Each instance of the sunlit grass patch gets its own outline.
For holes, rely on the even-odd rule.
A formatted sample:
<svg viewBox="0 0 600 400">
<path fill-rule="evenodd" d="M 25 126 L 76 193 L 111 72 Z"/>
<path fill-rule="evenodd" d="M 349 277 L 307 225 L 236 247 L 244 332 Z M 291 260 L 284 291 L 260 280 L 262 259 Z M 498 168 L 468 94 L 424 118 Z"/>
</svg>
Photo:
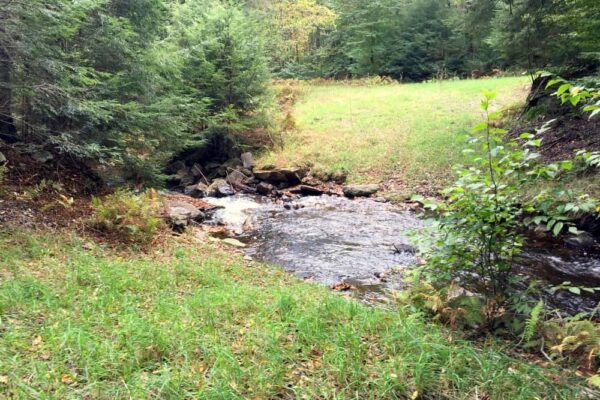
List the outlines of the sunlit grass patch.
<svg viewBox="0 0 600 400">
<path fill-rule="evenodd" d="M 462 161 L 460 135 L 464 133 L 481 118 L 480 103 L 482 92 L 489 90 L 498 92 L 497 109 L 524 100 L 528 83 L 527 78 L 508 78 L 435 82 L 430 83 L 372 86 L 335 85 L 311 86 L 303 87 L 303 95 L 295 106 L 294 113 L 298 129 L 287 134 L 283 150 L 274 152 L 266 156 L 263 162 L 280 164 L 307 163 L 314 164 L 316 170 L 336 171 L 343 170 L 348 172 L 350 182 L 381 181 L 393 178 L 402 182 L 410 188 L 416 188 L 422 184 L 438 189 L 452 177 L 452 164 Z"/>
</svg>

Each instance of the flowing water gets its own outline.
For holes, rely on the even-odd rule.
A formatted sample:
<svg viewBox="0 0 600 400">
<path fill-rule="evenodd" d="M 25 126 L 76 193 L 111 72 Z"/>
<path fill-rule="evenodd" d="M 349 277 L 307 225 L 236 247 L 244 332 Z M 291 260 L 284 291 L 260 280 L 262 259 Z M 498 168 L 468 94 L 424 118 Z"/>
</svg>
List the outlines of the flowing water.
<svg viewBox="0 0 600 400">
<path fill-rule="evenodd" d="M 220 208 L 215 211 L 212 219 L 214 223 L 225 225 L 239 239 L 248 244 L 247 254 L 257 259 L 278 265 L 302 278 L 330 285 L 346 282 L 358 289 L 356 293 L 363 298 L 378 299 L 386 288 L 401 289 L 403 272 L 419 263 L 409 238 L 411 234 L 425 228 L 424 223 L 413 213 L 402 210 L 396 206 L 370 199 L 350 199 L 325 195 L 318 197 L 305 197 L 285 202 L 271 200 L 259 197 L 237 196 L 206 200 Z M 569 280 L 577 285 L 600 287 L 600 256 L 596 253 L 562 246 L 544 246 L 530 247 L 524 254 L 522 272 L 542 278 L 547 282 L 546 289 Z M 599 296 L 576 296 L 564 290 L 552 295 L 552 299 L 570 312 L 595 308 Z"/>
<path fill-rule="evenodd" d="M 417 263 L 417 257 L 409 239 L 408 235 L 422 227 L 423 223 L 412 213 L 404 211 L 392 205 L 368 199 L 353 200 L 325 195 L 318 197 L 305 197 L 284 204 L 242 196 L 208 200 L 214 205 L 224 207 L 216 211 L 213 220 L 224 224 L 240 235 L 240 239 L 249 244 L 248 254 L 258 259 L 278 265 L 302 278 L 331 285 L 342 282 L 347 282 L 358 288 L 364 295 L 376 294 L 386 287 L 398 288 L 402 285 L 401 272 Z"/>
</svg>

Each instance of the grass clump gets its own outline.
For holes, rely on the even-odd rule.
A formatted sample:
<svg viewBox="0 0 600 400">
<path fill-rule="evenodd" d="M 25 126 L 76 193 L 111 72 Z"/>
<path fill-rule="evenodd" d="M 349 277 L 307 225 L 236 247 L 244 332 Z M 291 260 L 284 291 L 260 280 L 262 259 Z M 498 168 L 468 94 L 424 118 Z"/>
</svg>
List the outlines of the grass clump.
<svg viewBox="0 0 600 400">
<path fill-rule="evenodd" d="M 8 168 L 7 166 L 0 163 L 0 198 L 4 197 L 6 194 L 6 185 Z"/>
<path fill-rule="evenodd" d="M 164 222 L 160 214 L 162 206 L 158 193 L 154 190 L 149 190 L 142 194 L 138 195 L 125 190 L 119 190 L 114 193 L 103 198 L 93 198 L 93 215 L 89 225 L 123 242 L 144 245 L 148 245 L 153 241 L 158 231 L 164 226 Z"/>
<path fill-rule="evenodd" d="M 130 398 L 273 399 L 313 398 L 332 399 L 402 399 L 409 398 L 490 399 L 585 398 L 583 389 L 554 370 L 546 369 L 506 356 L 495 343 L 479 349 L 467 342 L 452 338 L 444 328 L 425 323 L 423 317 L 404 308 L 390 309 L 372 308 L 339 296 L 319 286 L 301 282 L 281 270 L 245 262 L 185 236 L 152 254 L 111 255 L 99 245 L 91 247 L 77 238 L 21 231 L 0 233 L 0 396 L 16 398 L 79 398 L 112 399 Z"/>
</svg>

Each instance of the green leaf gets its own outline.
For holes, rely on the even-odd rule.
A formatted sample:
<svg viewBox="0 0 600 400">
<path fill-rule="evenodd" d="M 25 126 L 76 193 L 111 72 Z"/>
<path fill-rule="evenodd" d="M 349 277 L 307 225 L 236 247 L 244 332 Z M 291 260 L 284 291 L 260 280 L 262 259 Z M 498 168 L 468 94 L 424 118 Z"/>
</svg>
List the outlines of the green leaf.
<svg viewBox="0 0 600 400">
<path fill-rule="evenodd" d="M 536 136 L 530 133 L 525 133 L 527 132 L 519 134 L 519 137 L 524 140 L 528 140 L 533 138 Z"/>
<path fill-rule="evenodd" d="M 573 166 L 573 162 L 570 160 L 565 160 L 560 163 L 560 166 L 563 170 L 568 171 L 572 170 Z"/>
<path fill-rule="evenodd" d="M 536 140 L 531 140 L 526 143 L 526 145 L 530 146 L 539 147 L 541 146 L 541 139 L 534 139 Z"/>
<path fill-rule="evenodd" d="M 589 384 L 598 388 L 600 388 L 600 375 L 596 375 L 598 374 L 592 376 L 587 380 L 588 384 Z"/>
<path fill-rule="evenodd" d="M 546 86 L 546 89 L 550 88 L 550 87 L 562 82 L 564 82 L 564 79 L 560 78 L 557 78 L 550 80 Z"/>
<path fill-rule="evenodd" d="M 556 92 L 557 95 L 560 95 L 564 93 L 571 88 L 572 85 L 569 83 L 565 83 L 558 88 Z"/>
<path fill-rule="evenodd" d="M 472 129 L 474 132 L 478 132 L 484 130 L 488 128 L 488 124 L 485 122 L 481 122 L 473 127 Z"/>
<path fill-rule="evenodd" d="M 575 106 L 580 102 L 581 98 L 580 94 L 569 98 L 570 103 L 574 106 Z"/>
<path fill-rule="evenodd" d="M 581 292 L 580 288 L 576 287 L 571 287 L 567 290 L 570 292 L 574 294 L 580 295 L 581 293 Z"/>
<path fill-rule="evenodd" d="M 556 236 L 558 236 L 561 232 L 564 226 L 564 224 L 563 222 L 559 222 L 554 226 L 553 230 L 553 234 Z"/>
</svg>

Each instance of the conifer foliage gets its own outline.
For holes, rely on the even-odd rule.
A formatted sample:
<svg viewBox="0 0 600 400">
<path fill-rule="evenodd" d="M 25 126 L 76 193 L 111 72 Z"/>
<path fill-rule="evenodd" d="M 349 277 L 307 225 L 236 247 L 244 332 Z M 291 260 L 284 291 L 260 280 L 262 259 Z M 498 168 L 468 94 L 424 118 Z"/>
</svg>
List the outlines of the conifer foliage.
<svg viewBox="0 0 600 400">
<path fill-rule="evenodd" d="M 251 19 L 236 5 L 213 0 L 189 0 L 184 2 L 168 0 L 108 0 L 88 1 L 50 0 L 0 0 L 0 135 L 6 141 L 23 141 L 45 146 L 70 157 L 124 165 L 131 178 L 151 181 L 158 176 L 163 161 L 174 153 L 201 139 L 213 120 L 221 124 L 223 112 L 229 114 L 228 122 L 240 123 L 258 107 L 268 77 L 259 36 Z"/>
</svg>

